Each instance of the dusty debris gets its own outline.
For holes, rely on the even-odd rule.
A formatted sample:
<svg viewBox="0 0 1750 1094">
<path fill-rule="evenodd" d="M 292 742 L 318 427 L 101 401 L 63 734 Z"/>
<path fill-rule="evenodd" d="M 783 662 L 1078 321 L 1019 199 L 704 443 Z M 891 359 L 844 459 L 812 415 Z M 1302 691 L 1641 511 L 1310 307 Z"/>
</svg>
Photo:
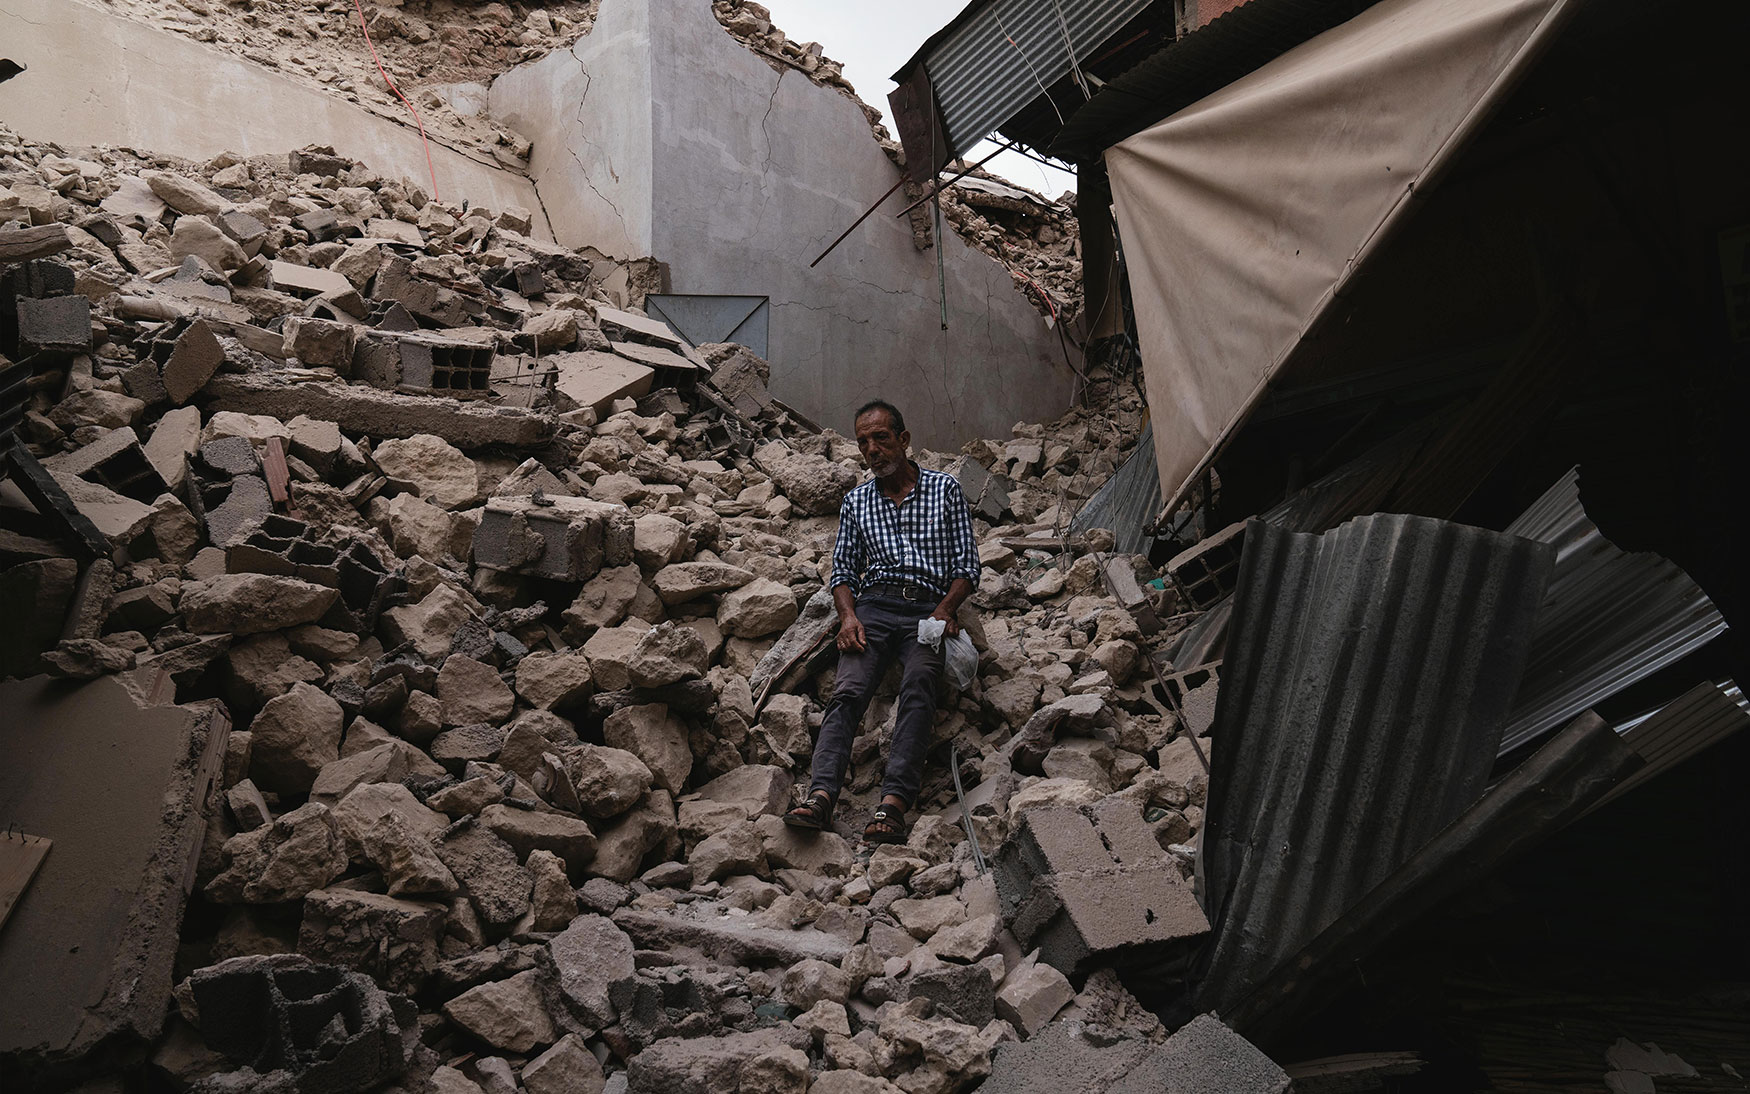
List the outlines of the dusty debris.
<svg viewBox="0 0 1750 1094">
<path fill-rule="evenodd" d="M 75 299 L 83 328 L 8 344 L 32 369 L 18 438 L 102 534 L 97 562 L 21 496 L 0 497 L 5 603 L 56 622 L 9 635 L 5 666 L 17 675 L 110 676 L 165 703 L 222 700 L 238 728 L 221 760 L 188 886 L 206 918 L 177 957 L 185 1004 L 150 1065 L 166 1080 L 207 1090 L 274 1072 L 301 1091 L 375 1075 L 452 1089 L 591 1089 L 624 1073 L 637 1090 L 740 1076 L 746 1090 L 816 1081 L 829 1089 L 965 1090 L 987 1073 L 995 1045 L 1032 1035 L 1078 998 L 1071 983 L 1005 929 L 996 884 L 979 873 L 947 768 L 952 745 L 970 794 L 963 810 L 988 856 L 1037 801 L 1171 810 L 1177 824 L 1135 822 L 1165 871 L 1180 872 L 1159 836 L 1189 839 L 1199 817 L 1191 794 L 1154 765 L 1177 723 L 1139 681 L 1144 639 L 1082 540 L 1066 549 L 1056 529 L 1135 441 L 1142 419 L 1133 398 L 920 461 L 1004 479 L 1003 501 L 974 525 L 989 560 L 968 625 L 981 651 L 980 680 L 944 706 L 911 844 L 866 858 L 840 833 L 804 838 L 782 824 L 831 684 L 830 613 L 819 610 L 840 500 L 864 473 L 850 440 L 806 422 L 765 394 L 766 363 L 736 345 L 692 350 L 607 283 L 615 263 L 535 245 L 488 211 L 442 205 L 325 153 L 192 165 L 99 151 L 88 170 L 0 134 L 0 218 L 64 226 L 72 246 L 9 266 L 15 304 Z M 297 1010 L 296 985 L 319 983 L 320 1006 L 353 998 L 343 1024 L 274 1042 L 272 1008 L 216 1019 L 187 1003 L 226 984 Z M 874 701 L 848 798 L 866 797 L 893 712 L 891 694 Z M 588 393 L 580 368 L 609 359 L 638 382 Z M 3 197 L 57 179 L 40 210 Z"/>
</svg>

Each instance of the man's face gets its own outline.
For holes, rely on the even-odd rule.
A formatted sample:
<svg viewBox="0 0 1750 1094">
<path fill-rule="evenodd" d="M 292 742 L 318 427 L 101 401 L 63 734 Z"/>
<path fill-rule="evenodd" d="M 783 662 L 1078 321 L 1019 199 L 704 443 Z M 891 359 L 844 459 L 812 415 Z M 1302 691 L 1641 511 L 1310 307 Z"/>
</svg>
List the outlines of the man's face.
<svg viewBox="0 0 1750 1094">
<path fill-rule="evenodd" d="M 900 434 L 894 431 L 891 416 L 884 410 L 878 408 L 864 413 L 855 421 L 855 435 L 861 455 L 869 469 L 879 478 L 896 474 L 904 463 L 909 442 L 909 431 Z"/>
</svg>

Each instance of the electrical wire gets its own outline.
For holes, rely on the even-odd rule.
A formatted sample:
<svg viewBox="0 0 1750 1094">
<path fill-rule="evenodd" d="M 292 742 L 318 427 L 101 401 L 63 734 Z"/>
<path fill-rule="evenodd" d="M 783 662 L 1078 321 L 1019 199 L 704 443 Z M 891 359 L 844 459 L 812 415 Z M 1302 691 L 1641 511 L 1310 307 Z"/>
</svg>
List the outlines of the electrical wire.
<svg viewBox="0 0 1750 1094">
<path fill-rule="evenodd" d="M 960 773 L 960 761 L 957 741 L 951 745 L 951 770 L 956 793 L 961 811 L 961 823 L 970 843 L 973 854 L 973 859 L 978 875 L 983 876 L 988 872 L 988 865 L 979 843 L 969 810 L 966 804 L 966 797 Z"/>
<path fill-rule="evenodd" d="M 1061 127 L 1066 124 L 1065 120 L 1039 76 L 1031 61 L 1015 40 L 1002 20 L 1000 15 L 993 10 L 992 14 L 1007 40 L 1020 56 L 1057 118 Z"/>
<path fill-rule="evenodd" d="M 361 27 L 373 60 L 386 85 L 407 107 L 414 118 L 420 134 L 432 185 L 432 196 L 434 200 L 440 200 L 435 172 L 428 139 L 421 120 L 416 109 L 386 72 L 378 55 L 371 38 L 361 0 L 355 0 L 355 8 L 358 14 Z"/>
<path fill-rule="evenodd" d="M 1088 86 L 1086 74 L 1082 70 L 1074 51 L 1068 25 L 1059 0 L 1052 0 L 1070 64 L 1075 77 L 1075 82 L 1084 95 L 1084 101 L 1091 100 L 1091 93 Z"/>
</svg>

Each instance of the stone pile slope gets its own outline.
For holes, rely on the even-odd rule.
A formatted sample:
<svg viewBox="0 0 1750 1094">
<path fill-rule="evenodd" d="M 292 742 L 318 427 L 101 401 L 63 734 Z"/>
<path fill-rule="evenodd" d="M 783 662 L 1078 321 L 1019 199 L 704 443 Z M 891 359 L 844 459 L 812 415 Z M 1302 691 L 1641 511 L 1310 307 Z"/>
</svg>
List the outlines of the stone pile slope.
<svg viewBox="0 0 1750 1094">
<path fill-rule="evenodd" d="M 782 825 L 832 686 L 827 580 L 839 501 L 862 474 L 852 442 L 812 426 L 765 393 L 766 364 L 739 346 L 685 347 L 635 310 L 652 271 L 530 241 L 523 211 L 451 207 L 315 149 L 276 159 L 189 164 L 36 146 L 0 134 L 0 375 L 23 376 L 18 436 L 111 551 L 79 562 L 61 526 L 8 487 L 0 495 L 0 599 L 23 621 L 0 641 L 0 673 L 121 676 L 142 692 L 224 701 L 234 724 L 179 958 L 178 1021 L 140 1067 L 173 1088 L 492 1091 L 961 1091 L 981 1080 L 999 1043 L 1030 1037 L 1060 1013 L 1115 1036 L 1161 1034 L 1107 970 L 1061 972 L 1017 944 L 984 861 L 1034 809 L 1094 807 L 1146 827 L 1163 863 L 1185 864 L 1206 783 L 1188 741 L 1154 694 L 1133 589 L 1154 576 L 1144 559 L 1105 556 L 1109 535 L 1062 536 L 1070 511 L 1134 445 L 1142 410 L 1132 398 L 920 460 L 957 473 L 975 504 L 983 574 L 966 622 L 980 650 L 980 679 L 939 712 L 927 780 L 908 843 L 871 852 L 857 844 L 893 715 L 890 692 L 873 703 L 836 830 L 807 838 Z M 320 982 L 319 1023 L 297 993 Z"/>
</svg>

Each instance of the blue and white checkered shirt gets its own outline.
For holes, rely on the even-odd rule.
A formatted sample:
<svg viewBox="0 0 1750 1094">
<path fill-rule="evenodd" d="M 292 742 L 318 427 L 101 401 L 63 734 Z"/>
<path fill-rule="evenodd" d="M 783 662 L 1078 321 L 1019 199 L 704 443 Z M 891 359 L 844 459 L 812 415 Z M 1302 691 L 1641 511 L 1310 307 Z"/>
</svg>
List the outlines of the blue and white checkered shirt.
<svg viewBox="0 0 1750 1094">
<path fill-rule="evenodd" d="M 869 584 L 916 584 L 944 597 L 953 578 L 964 578 L 976 585 L 980 573 L 969 507 L 958 482 L 951 475 L 918 468 L 918 483 L 900 506 L 882 494 L 874 478 L 849 491 L 841 506 L 839 529 L 833 553 L 832 587 L 847 584 L 855 595 Z"/>
</svg>

